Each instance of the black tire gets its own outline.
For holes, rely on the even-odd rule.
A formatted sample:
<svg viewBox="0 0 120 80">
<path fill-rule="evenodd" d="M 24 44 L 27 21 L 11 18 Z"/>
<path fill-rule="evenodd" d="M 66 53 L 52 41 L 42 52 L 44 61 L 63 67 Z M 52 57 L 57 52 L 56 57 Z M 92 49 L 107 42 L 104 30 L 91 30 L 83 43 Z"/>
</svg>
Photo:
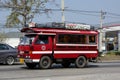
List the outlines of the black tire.
<svg viewBox="0 0 120 80">
<path fill-rule="evenodd" d="M 35 68 L 37 64 L 35 63 L 25 63 L 28 68 L 30 69 L 34 69 Z"/>
<path fill-rule="evenodd" d="M 5 64 L 9 65 L 13 65 L 15 61 L 14 57 L 12 56 L 8 56 L 5 61 Z"/>
<path fill-rule="evenodd" d="M 62 62 L 62 66 L 66 68 L 68 68 L 69 67 L 71 63 L 69 62 Z"/>
<path fill-rule="evenodd" d="M 43 56 L 40 60 L 39 65 L 41 69 L 46 69 L 51 68 L 52 62 L 51 58 L 48 56 Z"/>
<path fill-rule="evenodd" d="M 83 56 L 79 56 L 75 61 L 75 66 L 78 68 L 83 68 L 87 65 L 87 61 L 85 57 Z"/>
</svg>

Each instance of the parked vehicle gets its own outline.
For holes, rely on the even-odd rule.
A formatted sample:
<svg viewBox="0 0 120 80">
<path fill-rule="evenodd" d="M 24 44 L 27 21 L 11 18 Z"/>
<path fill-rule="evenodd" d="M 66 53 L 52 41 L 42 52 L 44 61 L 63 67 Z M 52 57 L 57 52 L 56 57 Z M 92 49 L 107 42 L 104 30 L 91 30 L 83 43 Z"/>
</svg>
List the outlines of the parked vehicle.
<svg viewBox="0 0 120 80">
<path fill-rule="evenodd" d="M 0 63 L 1 63 L 10 65 L 15 64 L 13 63 L 17 61 L 16 57 L 17 59 L 17 49 L 16 49 L 9 45 L 4 43 L 0 43 Z"/>
</svg>

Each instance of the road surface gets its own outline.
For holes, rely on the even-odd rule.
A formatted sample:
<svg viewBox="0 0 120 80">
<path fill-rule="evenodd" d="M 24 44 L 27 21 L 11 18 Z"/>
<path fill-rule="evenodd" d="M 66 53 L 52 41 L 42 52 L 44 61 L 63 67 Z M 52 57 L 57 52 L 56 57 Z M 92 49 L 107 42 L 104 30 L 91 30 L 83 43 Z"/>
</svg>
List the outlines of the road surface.
<svg viewBox="0 0 120 80">
<path fill-rule="evenodd" d="M 70 68 L 64 68 L 60 65 L 55 65 L 50 69 L 42 70 L 38 68 L 34 69 L 29 69 L 24 65 L 19 64 L 8 66 L 10 65 L 2 65 L 1 63 L 0 68 L 0 80 L 120 80 L 120 61 L 108 61 L 110 62 L 95 63 L 91 63 L 85 68 L 75 68 L 73 64 Z"/>
</svg>

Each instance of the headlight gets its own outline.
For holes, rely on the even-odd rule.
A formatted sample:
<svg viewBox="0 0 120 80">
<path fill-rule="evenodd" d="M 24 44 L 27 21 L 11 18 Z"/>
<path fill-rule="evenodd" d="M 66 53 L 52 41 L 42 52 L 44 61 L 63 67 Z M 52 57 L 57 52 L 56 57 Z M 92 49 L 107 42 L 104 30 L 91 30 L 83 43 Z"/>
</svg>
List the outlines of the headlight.
<svg viewBox="0 0 120 80">
<path fill-rule="evenodd" d="M 24 51 L 20 51 L 19 54 L 24 54 Z"/>
</svg>

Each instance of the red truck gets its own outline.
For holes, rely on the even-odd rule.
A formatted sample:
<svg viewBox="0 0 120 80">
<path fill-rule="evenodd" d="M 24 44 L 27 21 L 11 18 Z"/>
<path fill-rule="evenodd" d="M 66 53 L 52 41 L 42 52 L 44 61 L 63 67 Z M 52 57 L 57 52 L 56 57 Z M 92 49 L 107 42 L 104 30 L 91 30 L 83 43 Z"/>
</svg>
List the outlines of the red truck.
<svg viewBox="0 0 120 80">
<path fill-rule="evenodd" d="M 51 68 L 51 66 L 53 63 L 57 63 L 62 64 L 63 67 L 69 67 L 71 63 L 74 63 L 77 68 L 82 68 L 86 66 L 88 62 L 96 59 L 98 55 L 98 32 L 94 30 L 91 30 L 91 26 L 87 25 L 77 24 L 67 24 L 53 23 L 50 25 L 35 24 L 29 27 L 24 28 L 20 31 L 25 35 L 20 39 L 20 43 L 18 46 L 18 50 L 19 52 L 18 57 L 20 60 L 20 61 L 24 60 L 24 62 L 28 68 L 35 68 L 38 64 L 40 68 L 45 69 Z"/>
</svg>

